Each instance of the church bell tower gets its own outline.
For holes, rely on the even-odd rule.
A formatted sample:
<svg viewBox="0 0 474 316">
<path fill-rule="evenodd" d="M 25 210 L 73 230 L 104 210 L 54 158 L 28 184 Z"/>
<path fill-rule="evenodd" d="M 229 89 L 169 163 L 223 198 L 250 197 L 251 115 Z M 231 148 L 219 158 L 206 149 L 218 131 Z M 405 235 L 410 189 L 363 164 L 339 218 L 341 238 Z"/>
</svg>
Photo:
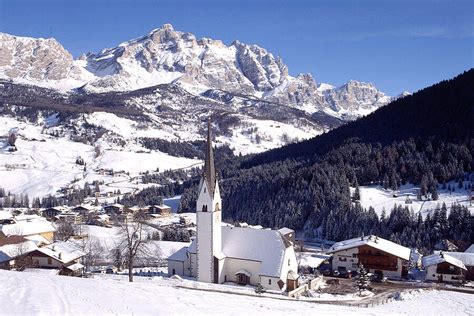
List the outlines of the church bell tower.
<svg viewBox="0 0 474 316">
<path fill-rule="evenodd" d="M 199 187 L 199 194 L 196 207 L 197 225 L 197 280 L 202 282 L 213 283 L 222 283 L 221 277 L 223 261 L 221 235 L 221 210 L 222 204 L 214 162 L 214 158 L 211 134 L 211 124 L 208 120 L 208 126 L 205 163 L 203 172 Z"/>
</svg>

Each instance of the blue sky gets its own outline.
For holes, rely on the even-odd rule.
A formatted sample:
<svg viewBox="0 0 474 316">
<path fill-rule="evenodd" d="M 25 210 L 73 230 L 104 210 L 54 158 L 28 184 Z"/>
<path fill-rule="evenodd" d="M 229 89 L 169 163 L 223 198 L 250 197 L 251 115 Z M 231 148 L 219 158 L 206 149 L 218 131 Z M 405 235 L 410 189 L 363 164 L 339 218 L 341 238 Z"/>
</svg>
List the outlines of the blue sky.
<svg viewBox="0 0 474 316">
<path fill-rule="evenodd" d="M 88 1 L 84 0 L 40 1 L 0 0 L 0 31 L 16 35 L 38 37 L 54 37 L 76 57 L 83 52 L 100 50 L 143 35 L 165 23 L 171 23 L 176 30 L 194 33 L 198 38 L 205 37 L 220 39 L 229 44 L 236 39 L 249 44 L 257 44 L 282 58 L 289 68 L 290 74 L 311 73 L 317 81 L 339 85 L 351 79 L 372 82 L 384 92 L 395 95 L 404 90 L 414 91 L 472 68 L 474 63 L 474 1 L 307 1 L 140 1 Z"/>
</svg>

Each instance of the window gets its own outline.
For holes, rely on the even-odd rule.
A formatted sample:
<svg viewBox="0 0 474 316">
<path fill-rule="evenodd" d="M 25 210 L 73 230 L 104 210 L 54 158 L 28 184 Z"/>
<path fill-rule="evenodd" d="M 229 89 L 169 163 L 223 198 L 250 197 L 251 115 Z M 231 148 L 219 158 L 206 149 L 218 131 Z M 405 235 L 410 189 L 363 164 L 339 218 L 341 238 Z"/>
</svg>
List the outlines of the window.
<svg viewBox="0 0 474 316">
<path fill-rule="evenodd" d="M 344 262 L 348 261 L 347 260 L 347 258 L 339 257 L 339 261 Z"/>
<path fill-rule="evenodd" d="M 288 266 L 290 266 L 290 259 L 288 259 Z"/>
<path fill-rule="evenodd" d="M 176 273 L 175 269 L 172 269 L 172 274 L 175 275 Z"/>
<path fill-rule="evenodd" d="M 206 187 L 204 187 L 204 191 L 202 192 L 206 193 Z"/>
<path fill-rule="evenodd" d="M 52 259 L 50 258 L 47 259 L 48 264 L 52 264 Z"/>
<path fill-rule="evenodd" d="M 269 279 L 268 282 L 269 285 L 271 285 L 271 279 Z"/>
<path fill-rule="evenodd" d="M 353 259 L 354 258 L 357 258 L 357 254 L 352 254 Z"/>
<path fill-rule="evenodd" d="M 207 205 L 203 205 L 202 210 L 202 212 L 207 212 Z"/>
</svg>

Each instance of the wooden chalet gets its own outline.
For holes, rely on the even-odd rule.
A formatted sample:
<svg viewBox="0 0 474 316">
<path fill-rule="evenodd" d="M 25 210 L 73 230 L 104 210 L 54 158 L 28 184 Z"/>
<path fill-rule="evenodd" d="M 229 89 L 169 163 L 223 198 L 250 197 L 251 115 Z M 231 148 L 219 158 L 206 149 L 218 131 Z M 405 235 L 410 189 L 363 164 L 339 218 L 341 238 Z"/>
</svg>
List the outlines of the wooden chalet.
<svg viewBox="0 0 474 316">
<path fill-rule="evenodd" d="M 464 281 L 465 277 L 465 273 L 467 269 L 463 262 L 457 259 L 448 252 L 444 252 L 440 251 L 428 256 L 422 258 L 422 264 L 426 271 L 425 279 L 429 281 L 441 282 L 456 283 L 460 283 Z"/>
<path fill-rule="evenodd" d="M 392 278 L 398 278 L 406 277 L 408 273 L 407 267 L 411 252 L 410 249 L 379 237 L 371 235 L 339 242 L 333 245 L 328 253 L 333 254 L 332 261 L 332 267 L 333 271 L 338 271 L 342 273 L 356 272 L 361 264 L 370 272 Z"/>
</svg>

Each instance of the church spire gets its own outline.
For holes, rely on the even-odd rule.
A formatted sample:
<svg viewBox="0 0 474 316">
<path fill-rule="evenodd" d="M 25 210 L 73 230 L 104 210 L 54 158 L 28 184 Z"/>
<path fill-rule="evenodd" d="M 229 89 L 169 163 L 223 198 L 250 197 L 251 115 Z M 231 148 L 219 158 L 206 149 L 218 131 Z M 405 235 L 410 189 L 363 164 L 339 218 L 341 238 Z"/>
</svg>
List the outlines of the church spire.
<svg viewBox="0 0 474 316">
<path fill-rule="evenodd" d="M 216 178 L 216 174 L 214 162 L 214 157 L 212 144 L 211 131 L 211 123 L 209 118 L 207 126 L 208 130 L 207 136 L 206 153 L 204 169 L 204 179 L 207 183 L 207 186 L 210 192 L 211 196 L 214 194 L 215 188 Z"/>
</svg>

